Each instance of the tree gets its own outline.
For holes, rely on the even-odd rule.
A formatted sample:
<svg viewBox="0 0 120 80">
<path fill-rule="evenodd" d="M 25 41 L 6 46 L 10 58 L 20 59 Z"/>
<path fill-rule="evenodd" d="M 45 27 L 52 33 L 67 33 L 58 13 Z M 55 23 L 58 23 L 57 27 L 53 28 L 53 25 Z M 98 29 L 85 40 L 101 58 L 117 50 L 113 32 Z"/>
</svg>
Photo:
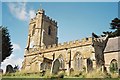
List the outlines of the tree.
<svg viewBox="0 0 120 80">
<path fill-rule="evenodd" d="M 104 33 L 100 36 L 105 37 L 107 35 L 109 35 L 109 39 L 111 37 L 113 37 L 113 32 L 111 31 L 112 32 L 107 31 L 106 32 L 102 32 Z"/>
<path fill-rule="evenodd" d="M 110 31 L 102 32 L 104 33 L 100 36 L 105 37 L 105 35 L 109 34 L 109 37 L 113 37 L 120 36 L 120 19 L 116 18 L 115 18 L 111 21 L 110 25 L 110 29 L 115 30 L 114 32 Z"/>
<path fill-rule="evenodd" d="M 111 25 L 111 29 L 119 29 L 120 31 L 120 19 L 116 18 L 114 18 L 110 24 Z"/>
<path fill-rule="evenodd" d="M 120 19 L 116 18 L 115 18 L 111 21 L 110 25 L 111 27 L 109 28 L 115 30 L 113 33 L 114 37 L 119 36 L 120 36 Z"/>
<path fill-rule="evenodd" d="M 13 49 L 12 46 L 10 39 L 10 36 L 7 28 L 2 26 L 0 26 L 0 30 L 2 33 L 1 37 L 2 35 L 1 39 L 2 37 L 2 60 L 1 61 L 5 60 L 7 56 L 8 58 L 11 54 Z"/>
</svg>

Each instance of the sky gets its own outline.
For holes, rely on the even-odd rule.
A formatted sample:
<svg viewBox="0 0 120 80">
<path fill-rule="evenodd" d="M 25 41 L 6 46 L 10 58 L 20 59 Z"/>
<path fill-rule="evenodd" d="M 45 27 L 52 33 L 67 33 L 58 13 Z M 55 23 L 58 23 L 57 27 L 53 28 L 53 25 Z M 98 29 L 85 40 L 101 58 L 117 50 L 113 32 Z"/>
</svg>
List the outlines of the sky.
<svg viewBox="0 0 120 80">
<path fill-rule="evenodd" d="M 46 0 L 0 0 L 3 2 L 17 2 L 15 1 L 20 2 L 22 1 L 27 2 L 118 2 L 120 0 L 48 0 L 50 1 Z"/>
<path fill-rule="evenodd" d="M 108 28 L 110 28 L 110 24 L 111 20 L 117 17 L 118 17 L 118 2 L 2 2 L 2 6 L 0 2 L 0 8 L 2 8 L 0 12 L 2 12 L 0 16 L 0 25 L 6 26 L 8 29 L 11 37 L 11 41 L 13 45 L 13 52 L 11 56 L 9 57 L 3 62 L 1 67 L 4 69 L 7 64 L 15 65 L 19 65 L 21 67 L 23 59 L 24 53 L 24 48 L 26 47 L 27 41 L 28 30 L 29 20 L 34 17 L 35 17 L 35 14 L 38 9 L 43 8 L 45 11 L 46 15 L 50 16 L 50 17 L 58 22 L 58 39 L 59 43 L 63 43 L 63 42 L 75 40 L 80 39 L 87 37 L 91 37 L 91 33 L 93 32 L 99 35 L 102 34 L 103 31 L 112 31 Z M 42 7 L 40 5 L 41 3 Z"/>
</svg>

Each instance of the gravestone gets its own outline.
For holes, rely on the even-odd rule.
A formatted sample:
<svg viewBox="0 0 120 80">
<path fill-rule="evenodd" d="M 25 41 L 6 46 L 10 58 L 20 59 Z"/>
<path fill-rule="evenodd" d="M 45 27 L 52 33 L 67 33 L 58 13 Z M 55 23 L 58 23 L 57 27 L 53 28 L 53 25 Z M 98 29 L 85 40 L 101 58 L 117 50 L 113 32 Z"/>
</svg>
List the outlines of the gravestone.
<svg viewBox="0 0 120 80">
<path fill-rule="evenodd" d="M 60 64 L 60 63 L 58 59 L 56 59 L 52 62 L 51 73 L 53 74 L 57 74 L 59 70 Z"/>
<path fill-rule="evenodd" d="M 13 73 L 14 71 L 13 67 L 11 66 L 13 65 L 7 65 L 6 68 L 6 73 Z"/>
<path fill-rule="evenodd" d="M 0 74 L 3 74 L 3 69 L 0 69 Z"/>
<path fill-rule="evenodd" d="M 93 69 L 93 63 L 91 59 L 89 57 L 87 60 L 87 72 L 91 72 Z"/>
<path fill-rule="evenodd" d="M 41 63 L 40 66 L 40 72 L 42 75 L 43 77 L 45 74 L 45 63 Z"/>
<path fill-rule="evenodd" d="M 41 63 L 40 66 L 40 70 L 44 70 L 44 63 Z"/>
<path fill-rule="evenodd" d="M 104 52 L 108 39 L 108 35 L 107 35 L 104 37 L 98 37 L 96 34 L 92 33 L 92 41 L 93 45 L 92 45 L 94 48 L 95 52 L 96 64 L 97 68 L 102 68 L 102 65 L 103 67 L 105 63 L 104 58 Z"/>
<path fill-rule="evenodd" d="M 19 66 L 17 65 L 15 65 L 14 69 L 13 67 L 14 71 L 15 72 L 19 70 Z"/>
<path fill-rule="evenodd" d="M 47 62 L 44 62 L 40 64 L 40 70 L 44 70 L 45 71 L 47 69 L 51 69 L 47 67 L 49 66 Z"/>
</svg>

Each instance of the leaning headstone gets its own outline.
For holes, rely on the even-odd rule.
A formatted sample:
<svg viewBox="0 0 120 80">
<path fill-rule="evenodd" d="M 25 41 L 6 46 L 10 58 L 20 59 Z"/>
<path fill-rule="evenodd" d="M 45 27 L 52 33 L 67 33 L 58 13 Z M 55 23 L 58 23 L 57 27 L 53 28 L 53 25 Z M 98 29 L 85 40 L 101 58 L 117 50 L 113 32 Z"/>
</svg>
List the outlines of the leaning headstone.
<svg viewBox="0 0 120 80">
<path fill-rule="evenodd" d="M 7 65 L 6 68 L 6 73 L 13 73 L 14 71 L 13 67 L 11 66 L 13 65 Z"/>
<path fill-rule="evenodd" d="M 59 60 L 57 59 L 55 59 L 52 64 L 51 71 L 52 74 L 57 74 L 59 70 L 60 64 Z"/>
</svg>

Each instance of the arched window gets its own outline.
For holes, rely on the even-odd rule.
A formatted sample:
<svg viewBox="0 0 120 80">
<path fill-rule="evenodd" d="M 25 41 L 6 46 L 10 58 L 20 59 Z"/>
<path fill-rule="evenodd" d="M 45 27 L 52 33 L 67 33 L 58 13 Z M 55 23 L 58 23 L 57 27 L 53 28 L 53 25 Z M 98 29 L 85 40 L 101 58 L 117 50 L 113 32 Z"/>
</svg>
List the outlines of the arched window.
<svg viewBox="0 0 120 80">
<path fill-rule="evenodd" d="M 74 69 L 77 70 L 81 70 L 82 68 L 82 57 L 79 52 L 77 52 L 74 58 Z"/>
<path fill-rule="evenodd" d="M 49 26 L 48 29 L 48 35 L 51 35 L 51 26 Z"/>
<path fill-rule="evenodd" d="M 61 54 L 58 58 L 58 59 L 60 63 L 60 69 L 64 69 L 64 60 L 62 55 Z"/>
<path fill-rule="evenodd" d="M 118 71 L 118 67 L 117 60 L 115 59 L 113 59 L 110 64 L 110 72 L 114 73 Z"/>
</svg>

